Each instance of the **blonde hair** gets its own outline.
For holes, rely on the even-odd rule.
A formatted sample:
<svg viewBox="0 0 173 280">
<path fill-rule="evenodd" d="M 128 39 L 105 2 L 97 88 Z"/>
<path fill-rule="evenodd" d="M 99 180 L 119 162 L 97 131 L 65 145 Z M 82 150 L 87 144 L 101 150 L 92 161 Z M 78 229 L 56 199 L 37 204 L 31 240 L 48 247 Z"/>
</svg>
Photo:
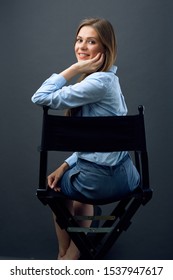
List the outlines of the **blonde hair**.
<svg viewBox="0 0 173 280">
<path fill-rule="evenodd" d="M 101 18 L 87 18 L 83 20 L 82 20 L 77 29 L 75 39 L 76 39 L 79 32 L 82 27 L 87 26 L 91 26 L 97 33 L 101 43 L 103 46 L 105 50 L 105 59 L 103 65 L 99 68 L 98 72 L 104 72 L 109 70 L 110 68 L 115 62 L 117 55 L 117 44 L 115 35 L 113 27 L 109 21 L 105 19 Z M 79 112 L 81 108 L 77 107 L 78 108 L 72 108 L 67 110 L 66 115 L 70 116 L 74 115 L 78 112 Z M 82 74 L 78 81 L 82 81 L 89 74 Z"/>
</svg>

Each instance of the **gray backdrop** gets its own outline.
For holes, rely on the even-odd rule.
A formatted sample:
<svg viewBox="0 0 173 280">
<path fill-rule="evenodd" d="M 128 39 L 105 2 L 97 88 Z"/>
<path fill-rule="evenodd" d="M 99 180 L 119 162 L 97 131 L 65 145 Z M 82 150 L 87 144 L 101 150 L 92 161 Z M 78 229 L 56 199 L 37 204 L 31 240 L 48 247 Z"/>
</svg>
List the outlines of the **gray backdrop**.
<svg viewBox="0 0 173 280">
<path fill-rule="evenodd" d="M 149 155 L 151 185 L 154 190 L 154 195 L 152 200 L 146 207 L 142 207 L 133 220 L 132 225 L 127 232 L 123 233 L 111 251 L 107 254 L 106 259 L 172 259 L 173 238 L 172 199 L 173 195 L 172 176 L 172 145 L 173 141 L 172 116 L 172 78 L 173 62 L 172 58 L 173 42 L 172 34 L 173 18 L 173 0 L 120 0 L 89 0 L 85 1 L 79 0 L 0 0 L 0 22 L 1 33 L 0 42 L 1 67 L 0 84 L 1 88 L 0 129 L 0 170 L 1 174 L 0 233 L 0 258 L 39 259 L 55 259 L 57 252 L 57 246 L 50 209 L 42 206 L 35 196 L 38 180 L 39 155 L 37 150 L 40 140 L 42 110 L 31 103 L 30 98 L 43 81 L 54 72 L 59 72 L 75 61 L 73 50 L 73 43 L 75 31 L 79 21 L 85 17 L 94 16 L 105 17 L 111 21 L 116 31 L 118 42 L 118 74 L 130 113 L 136 113 L 138 104 L 143 104 L 145 108 L 146 129 Z M 63 158 L 53 155 L 52 170 Z"/>
</svg>

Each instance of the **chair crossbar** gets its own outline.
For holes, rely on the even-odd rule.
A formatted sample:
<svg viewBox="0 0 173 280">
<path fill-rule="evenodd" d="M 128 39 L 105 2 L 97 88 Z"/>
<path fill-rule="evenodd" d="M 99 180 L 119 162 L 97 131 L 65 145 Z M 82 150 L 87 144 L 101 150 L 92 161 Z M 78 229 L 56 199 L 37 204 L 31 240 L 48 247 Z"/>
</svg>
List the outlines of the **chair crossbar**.
<svg viewBox="0 0 173 280">
<path fill-rule="evenodd" d="M 115 220 L 115 216 L 105 215 L 101 215 L 103 216 L 74 216 L 75 220 L 77 221 L 92 220 Z"/>
<path fill-rule="evenodd" d="M 69 232 L 77 232 L 92 233 L 107 233 L 112 231 L 113 229 L 113 227 L 109 227 L 105 228 L 107 227 L 102 228 L 102 227 L 97 228 L 91 227 L 90 228 L 84 227 L 68 227 L 67 230 Z"/>
</svg>

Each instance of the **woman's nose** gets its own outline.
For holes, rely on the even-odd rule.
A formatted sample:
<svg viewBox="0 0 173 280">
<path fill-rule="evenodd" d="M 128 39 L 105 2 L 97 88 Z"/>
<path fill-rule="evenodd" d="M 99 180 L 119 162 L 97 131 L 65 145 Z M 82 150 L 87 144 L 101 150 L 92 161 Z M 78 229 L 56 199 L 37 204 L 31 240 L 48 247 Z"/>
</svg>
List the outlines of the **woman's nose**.
<svg viewBox="0 0 173 280">
<path fill-rule="evenodd" d="M 83 41 L 80 46 L 81 49 L 87 49 L 87 42 Z"/>
</svg>

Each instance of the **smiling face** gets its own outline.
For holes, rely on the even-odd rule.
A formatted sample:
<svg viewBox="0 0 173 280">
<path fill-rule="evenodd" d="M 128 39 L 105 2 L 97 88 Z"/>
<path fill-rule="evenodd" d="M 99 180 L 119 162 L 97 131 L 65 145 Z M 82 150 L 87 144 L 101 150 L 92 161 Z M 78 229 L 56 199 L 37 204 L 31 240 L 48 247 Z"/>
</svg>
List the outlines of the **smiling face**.
<svg viewBox="0 0 173 280">
<path fill-rule="evenodd" d="M 79 32 L 77 35 L 75 46 L 75 51 L 76 57 L 78 61 L 91 59 L 97 55 L 98 53 L 102 53 L 104 52 L 104 48 L 99 38 L 97 33 L 93 27 L 89 26 L 83 26 L 79 31 Z"/>
</svg>

